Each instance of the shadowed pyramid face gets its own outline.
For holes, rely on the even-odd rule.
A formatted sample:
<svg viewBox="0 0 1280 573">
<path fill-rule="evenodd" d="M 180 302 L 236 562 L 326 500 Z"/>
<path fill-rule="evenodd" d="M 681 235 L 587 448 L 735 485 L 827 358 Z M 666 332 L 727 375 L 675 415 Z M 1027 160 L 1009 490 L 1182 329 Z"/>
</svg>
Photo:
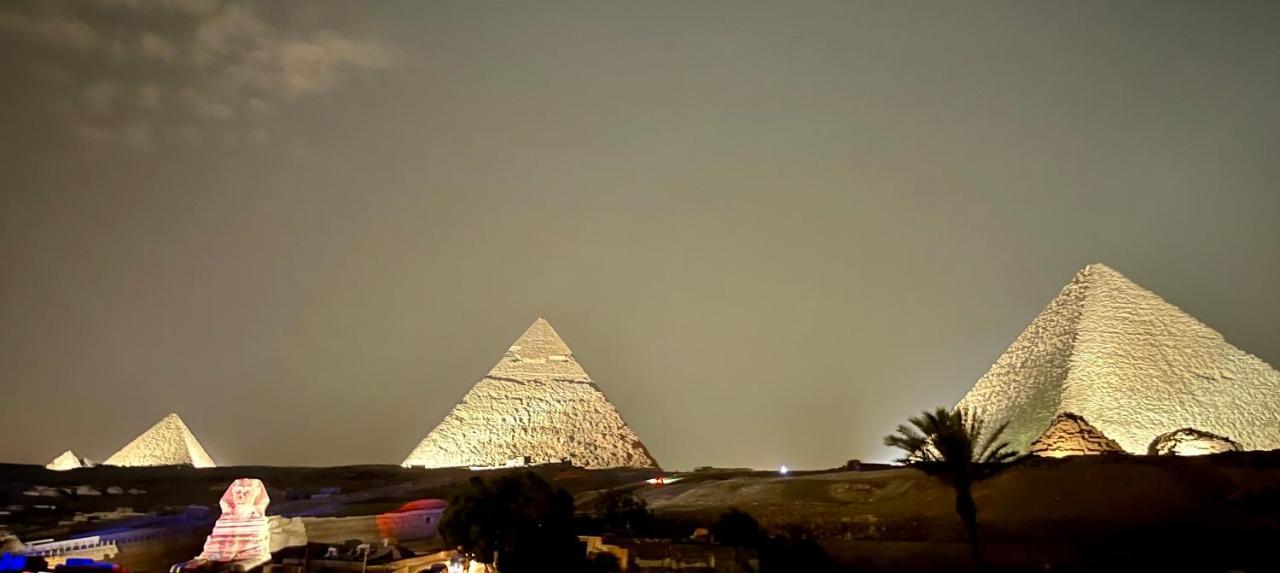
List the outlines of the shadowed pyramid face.
<svg viewBox="0 0 1280 573">
<path fill-rule="evenodd" d="M 547 321 L 539 317 L 507 351 L 497 365 L 464 396 L 462 400 L 404 461 L 402 465 L 430 467 L 501 466 L 515 459 L 535 463 L 559 462 L 567 459 L 578 466 L 592 468 L 629 467 L 657 467 L 656 462 L 611 404 L 574 358 L 569 348 Z"/>
<path fill-rule="evenodd" d="M 1128 452 L 1144 454 L 1155 437 L 1180 428 L 1191 428 L 1232 438 L 1246 449 L 1280 449 L 1280 374 L 1258 358 L 1228 344 L 1220 334 L 1107 266 L 1096 264 L 1085 267 L 1035 319 L 956 406 L 973 409 L 991 425 L 1009 422 L 1006 437 L 1014 447 L 1025 452 L 1058 414 L 1074 414 Z"/>
</svg>

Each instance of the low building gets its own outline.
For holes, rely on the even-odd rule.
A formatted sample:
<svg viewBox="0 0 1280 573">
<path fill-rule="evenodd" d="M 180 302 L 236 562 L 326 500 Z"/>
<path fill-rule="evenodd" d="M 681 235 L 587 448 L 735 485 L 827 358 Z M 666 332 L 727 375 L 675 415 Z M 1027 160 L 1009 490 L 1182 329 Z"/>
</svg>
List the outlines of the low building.
<svg viewBox="0 0 1280 573">
<path fill-rule="evenodd" d="M 679 540 L 618 538 L 610 536 L 580 536 L 580 540 L 585 542 L 588 560 L 602 554 L 608 554 L 616 557 L 621 571 L 629 573 L 754 573 L 759 571 L 758 553 L 752 549 Z"/>
<path fill-rule="evenodd" d="M 451 564 L 459 560 L 454 551 L 440 551 L 424 554 L 416 554 L 404 548 L 391 544 L 376 545 L 347 543 L 341 546 L 321 543 L 310 543 L 304 546 L 288 547 L 274 554 L 272 562 L 263 566 L 262 573 L 309 573 L 313 571 L 357 571 L 363 573 L 434 573 L 448 571 Z"/>
<path fill-rule="evenodd" d="M 369 544 L 382 544 L 386 542 L 406 545 L 417 551 L 432 551 L 440 547 L 438 536 L 438 527 L 447 504 L 443 499 L 423 499 L 407 503 L 392 511 L 375 515 L 328 517 L 313 517 L 307 516 L 293 517 L 273 516 L 269 518 L 272 553 L 287 547 L 316 543 L 340 545 L 354 540 Z"/>
</svg>

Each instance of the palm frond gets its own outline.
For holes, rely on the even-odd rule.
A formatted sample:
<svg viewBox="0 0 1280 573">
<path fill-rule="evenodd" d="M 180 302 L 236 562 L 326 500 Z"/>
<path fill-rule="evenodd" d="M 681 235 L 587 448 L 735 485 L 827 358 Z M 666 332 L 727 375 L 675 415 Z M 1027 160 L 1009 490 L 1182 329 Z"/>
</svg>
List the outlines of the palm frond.
<svg viewBox="0 0 1280 573">
<path fill-rule="evenodd" d="M 999 466 L 1012 460 L 1018 456 L 1007 441 L 1002 440 L 1008 422 L 988 431 L 987 420 L 970 409 L 951 410 L 940 407 L 908 418 L 908 424 L 899 425 L 894 433 L 884 438 L 885 445 L 902 450 L 905 455 L 897 461 L 914 466 L 948 480 L 972 482 L 998 471 Z"/>
<path fill-rule="evenodd" d="M 1002 451 L 1011 448 L 1008 442 L 1002 441 L 1003 435 L 1008 425 L 1008 421 L 1006 421 L 987 434 L 975 456 L 974 460 L 981 463 L 985 463 Z"/>
<path fill-rule="evenodd" d="M 902 463 L 910 463 L 917 460 L 918 454 L 928 446 L 928 439 L 926 435 L 915 428 L 905 425 L 899 425 L 895 433 L 884 437 L 884 445 L 896 448 L 905 453 L 904 457 L 896 461 Z"/>
</svg>

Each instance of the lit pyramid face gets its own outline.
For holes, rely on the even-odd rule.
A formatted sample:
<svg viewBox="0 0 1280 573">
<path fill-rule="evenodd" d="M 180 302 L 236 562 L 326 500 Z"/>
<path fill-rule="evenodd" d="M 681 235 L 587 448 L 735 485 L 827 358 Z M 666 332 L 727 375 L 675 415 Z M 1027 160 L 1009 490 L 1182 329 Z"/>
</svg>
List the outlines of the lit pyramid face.
<svg viewBox="0 0 1280 573">
<path fill-rule="evenodd" d="M 633 467 L 656 467 L 657 463 L 617 411 L 574 358 L 569 348 L 547 321 L 539 317 L 509 349 L 497 365 L 466 394 L 458 405 L 423 440 L 402 463 L 406 466 L 441 467 L 472 466 L 501 466 L 514 459 L 536 464 L 569 460 L 575 465 L 590 468 Z"/>
<path fill-rule="evenodd" d="M 957 405 L 975 410 L 993 424 L 1009 422 L 1006 436 L 1017 450 L 1026 451 L 1059 414 L 1072 413 L 1129 453 L 1145 454 L 1155 437 L 1186 427 L 1230 438 L 1246 449 L 1280 449 L 1280 374 L 1260 359 L 1227 343 L 1219 333 L 1108 267 L 1094 263 L 1081 271 L 1021 334 Z"/>
<path fill-rule="evenodd" d="M 199 468 L 217 466 L 180 418 L 172 412 L 106 460 L 104 465 L 128 466 L 188 465 Z"/>
<path fill-rule="evenodd" d="M 85 467 L 84 461 L 72 451 L 67 450 L 46 465 L 47 469 L 58 471 L 62 471 Z"/>
</svg>

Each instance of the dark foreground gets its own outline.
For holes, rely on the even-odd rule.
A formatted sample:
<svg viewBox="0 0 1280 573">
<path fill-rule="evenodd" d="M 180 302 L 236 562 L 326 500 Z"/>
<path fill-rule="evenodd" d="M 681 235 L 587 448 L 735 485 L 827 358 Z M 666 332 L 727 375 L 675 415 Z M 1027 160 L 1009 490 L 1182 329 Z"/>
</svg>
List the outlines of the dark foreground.
<svg viewBox="0 0 1280 573">
<path fill-rule="evenodd" d="M 1280 451 L 1187 458 L 1099 457 L 1025 461 L 976 489 L 985 557 L 996 571 L 1280 571 L 1280 554 L 1273 545 L 1280 539 Z M 36 466 L 0 465 L 0 503 L 6 507 L 0 528 L 25 541 L 77 537 L 105 531 L 148 530 L 147 537 L 123 548 L 115 560 L 137 571 L 164 571 L 168 564 L 193 556 L 217 515 L 217 501 L 232 479 L 253 476 L 267 483 L 272 500 L 268 513 L 290 516 L 368 515 L 386 512 L 417 498 L 451 498 L 474 473 L 465 469 L 428 470 L 383 466 L 321 468 L 233 467 L 199 470 L 175 467 L 136 469 L 103 467 L 54 472 Z M 776 534 L 816 540 L 833 560 L 848 571 L 963 571 L 969 562 L 949 488 L 911 469 L 805 472 L 782 476 L 769 472 L 718 470 L 673 475 L 683 479 L 664 485 L 646 484 L 656 473 L 642 470 L 585 470 L 563 466 L 539 466 L 532 470 L 575 495 L 580 512 L 590 512 L 603 490 L 630 489 L 676 532 L 707 525 L 732 506 L 745 510 Z"/>
</svg>

